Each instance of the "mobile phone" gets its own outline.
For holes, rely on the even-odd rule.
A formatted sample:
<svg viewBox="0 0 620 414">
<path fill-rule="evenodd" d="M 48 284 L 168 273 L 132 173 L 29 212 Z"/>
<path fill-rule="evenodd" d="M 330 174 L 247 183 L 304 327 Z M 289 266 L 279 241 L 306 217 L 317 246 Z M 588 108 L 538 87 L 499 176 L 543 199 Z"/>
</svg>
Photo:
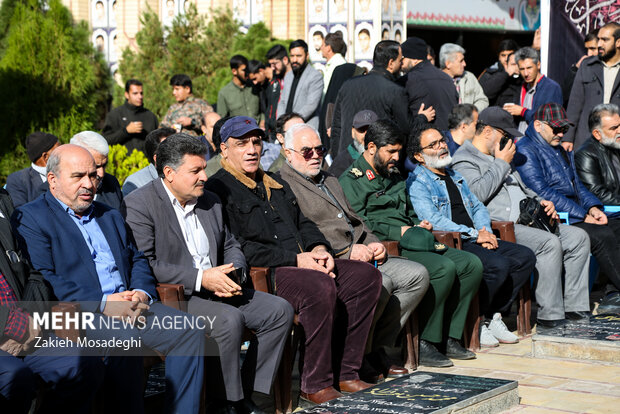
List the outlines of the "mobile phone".
<svg viewBox="0 0 620 414">
<path fill-rule="evenodd" d="M 500 141 L 499 147 L 500 151 L 504 149 L 504 148 L 510 140 L 510 138 L 506 136 L 503 136 Z"/>
<path fill-rule="evenodd" d="M 243 279 L 244 279 L 243 275 L 244 269 L 240 268 L 235 268 L 227 274 L 228 277 L 236 283 L 240 285 L 241 284 Z"/>
</svg>

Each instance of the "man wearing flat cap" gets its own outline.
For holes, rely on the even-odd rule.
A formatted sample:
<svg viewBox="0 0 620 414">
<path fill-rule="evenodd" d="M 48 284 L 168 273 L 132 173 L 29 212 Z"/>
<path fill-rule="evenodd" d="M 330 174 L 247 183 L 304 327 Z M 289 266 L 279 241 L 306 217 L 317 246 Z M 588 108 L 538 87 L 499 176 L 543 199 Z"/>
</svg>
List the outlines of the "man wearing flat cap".
<svg viewBox="0 0 620 414">
<path fill-rule="evenodd" d="M 411 117 L 417 116 L 421 108 L 433 107 L 436 116 L 433 121 L 434 127 L 440 130 L 448 130 L 448 119 L 452 108 L 459 103 L 459 96 L 452 78 L 448 75 L 430 63 L 427 59 L 427 45 L 423 39 L 416 37 L 410 37 L 401 45 L 403 57 L 403 72 L 407 73 L 400 82 L 407 82 L 404 84 L 408 98 L 409 113 Z"/>
<path fill-rule="evenodd" d="M 292 305 L 304 330 L 303 371 L 301 375 L 301 397 L 315 403 L 321 403 L 342 396 L 341 392 L 356 392 L 372 386 L 358 379 L 366 342 L 381 289 L 381 273 L 369 263 L 356 260 L 333 259 L 333 248 L 315 224 L 302 213 L 294 193 L 284 181 L 260 170 L 260 156 L 264 131 L 259 128 L 253 118 L 235 117 L 225 122 L 221 130 L 222 169 L 207 181 L 206 188 L 218 194 L 223 202 L 231 231 L 235 235 L 250 266 L 263 266 L 272 268 L 273 291 Z M 316 147 L 309 150 L 325 155 L 325 148 Z M 335 319 L 337 305 L 340 312 Z"/>
<path fill-rule="evenodd" d="M 209 412 L 223 412 L 232 407 L 241 412 L 258 412 L 250 398 L 253 391 L 269 394 L 293 318 L 293 311 L 290 305 L 283 299 L 242 287 L 245 277 L 246 261 L 239 245 L 224 222 L 222 205 L 216 195 L 204 190 L 207 146 L 189 134 L 179 133 L 170 136 L 159 144 L 156 153 L 157 172 L 159 177 L 128 195 L 123 202 L 122 212 L 135 238 L 138 249 L 144 252 L 159 283 L 183 283 L 189 314 L 215 319 L 204 330 L 218 344 L 220 364 L 209 366 L 208 391 L 214 402 L 209 408 Z M 242 368 L 238 355 L 245 327 L 255 333 Z"/>
<path fill-rule="evenodd" d="M 567 119 L 566 112 L 560 104 L 550 103 L 539 106 L 525 133 L 525 137 L 518 141 L 517 152 L 525 157 L 517 169 L 525 184 L 540 196 L 554 203 L 556 211 L 568 212 L 570 224 L 581 228 L 587 232 L 590 238 L 591 252 L 599 264 L 601 272 L 605 274 L 609 281 L 605 296 L 599 306 L 599 311 L 620 312 L 620 220 L 610 218 L 602 211 L 603 203 L 583 185 L 577 174 L 573 151 L 567 152 L 560 143 L 573 123 Z"/>
<path fill-rule="evenodd" d="M 333 161 L 328 170 L 328 172 L 338 177 L 347 170 L 350 165 L 364 152 L 364 139 L 369 126 L 379 119 L 376 113 L 371 110 L 362 110 L 354 115 L 351 131 L 353 141 L 347 146 L 346 151 L 341 151 Z"/>
<path fill-rule="evenodd" d="M 6 189 L 9 193 L 13 201 L 14 206 L 18 207 L 33 200 L 43 192 L 42 183 L 47 181 L 46 165 L 50 155 L 54 149 L 60 145 L 57 137 L 51 134 L 42 132 L 34 132 L 27 137 L 25 143 L 27 155 L 31 161 L 31 166 L 13 173 L 7 177 Z"/>
<path fill-rule="evenodd" d="M 485 109 L 480 114 L 473 140 L 464 142 L 453 157 L 452 167 L 464 177 L 473 193 L 487 208 L 492 220 L 515 222 L 515 235 L 517 243 L 530 248 L 537 256 L 536 268 L 538 280 L 536 287 L 536 300 L 539 306 L 537 314 L 539 326 L 552 327 L 561 323 L 566 318 L 581 319 L 589 316 L 589 302 L 588 281 L 590 241 L 586 232 L 578 227 L 561 224 L 556 234 L 518 223 L 520 212 L 520 202 L 528 197 L 536 200 L 542 207 L 550 218 L 556 219 L 554 203 L 543 199 L 525 185 L 513 165 L 519 162 L 519 157 L 515 157 L 516 146 L 513 139 L 522 135 L 513 125 L 511 115 L 500 107 L 494 106 Z"/>
</svg>

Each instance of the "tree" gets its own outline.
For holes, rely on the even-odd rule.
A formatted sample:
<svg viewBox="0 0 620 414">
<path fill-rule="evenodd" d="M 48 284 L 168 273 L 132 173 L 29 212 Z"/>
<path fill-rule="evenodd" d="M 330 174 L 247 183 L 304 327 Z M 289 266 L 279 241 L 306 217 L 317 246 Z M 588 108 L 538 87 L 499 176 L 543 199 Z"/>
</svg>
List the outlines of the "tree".
<svg viewBox="0 0 620 414">
<path fill-rule="evenodd" d="M 215 10 L 207 23 L 205 16 L 198 14 L 196 8 L 192 5 L 188 9 L 185 15 L 177 16 L 168 32 L 165 31 L 157 15 L 150 10 L 141 16 L 142 28 L 136 37 L 138 51 L 124 50 L 119 70 L 123 79 L 137 78 L 143 82 L 145 93 L 144 105 L 162 119 L 170 106 L 174 102 L 169 84 L 170 76 L 182 72 L 192 78 L 194 95 L 215 104 L 219 89 L 232 79 L 229 67 L 229 59 L 235 54 L 243 54 L 249 59 L 265 60 L 266 51 L 276 43 L 289 44 L 282 41 L 272 40 L 270 30 L 262 23 L 252 25 L 246 35 L 239 31 L 240 24 L 233 19 L 230 10 Z M 118 87 L 115 93 L 115 105 L 121 105 L 124 101 L 122 88 Z"/>
<path fill-rule="evenodd" d="M 72 135 L 83 130 L 92 129 L 98 117 L 98 108 L 105 107 L 110 83 L 109 71 L 102 55 L 96 52 L 90 42 L 89 30 L 85 21 L 75 25 L 68 9 L 57 0 L 50 0 L 44 3 L 36 0 L 10 0 L 13 9 L 6 37 L 2 39 L 5 49 L 0 59 L 0 90 L 4 91 L 0 105 L 0 117 L 3 127 L 3 144 L 0 148 L 0 180 L 4 181 L 7 174 L 30 163 L 22 156 L 23 150 L 20 146 L 27 135 L 37 129 L 56 134 L 62 142 L 67 142 Z M 6 156 L 13 153 L 21 157 Z"/>
</svg>

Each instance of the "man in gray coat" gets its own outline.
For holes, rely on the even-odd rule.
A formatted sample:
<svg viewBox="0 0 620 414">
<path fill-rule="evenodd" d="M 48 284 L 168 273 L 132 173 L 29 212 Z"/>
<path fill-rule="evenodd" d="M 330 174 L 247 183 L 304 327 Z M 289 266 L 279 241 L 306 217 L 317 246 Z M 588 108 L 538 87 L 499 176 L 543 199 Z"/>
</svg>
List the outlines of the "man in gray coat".
<svg viewBox="0 0 620 414">
<path fill-rule="evenodd" d="M 205 331 L 218 344 L 221 371 L 210 368 L 207 388 L 217 399 L 209 412 L 227 412 L 233 408 L 241 412 L 259 412 L 250 399 L 252 390 L 269 394 L 282 353 L 285 341 L 290 331 L 294 315 L 293 309 L 284 299 L 241 287 L 245 279 L 246 262 L 239 244 L 229 231 L 223 220 L 221 203 L 217 196 L 204 190 L 206 145 L 188 134 L 174 134 L 161 143 L 156 152 L 158 178 L 129 194 L 125 200 L 122 210 L 139 248 L 148 259 L 158 282 L 183 284 L 189 313 L 208 318 Z M 255 333 L 242 368 L 239 370 L 239 355 L 244 327 Z"/>
<path fill-rule="evenodd" d="M 291 42 L 289 49 L 290 59 L 292 70 L 285 74 L 283 83 L 283 87 L 277 109 L 277 116 L 293 112 L 300 114 L 303 118 L 305 122 L 318 129 L 319 122 L 319 112 L 323 88 L 323 76 L 313 67 L 308 62 L 308 46 L 306 42 L 301 39 Z"/>
<path fill-rule="evenodd" d="M 518 173 L 511 165 L 516 149 L 513 138 L 522 135 L 513 126 L 511 114 L 498 107 L 489 107 L 480 113 L 475 135 L 472 141 L 467 141 L 457 150 L 453 159 L 452 167 L 463 175 L 475 196 L 486 205 L 492 220 L 510 221 L 517 222 L 520 211 L 519 202 L 527 197 L 535 198 L 544 207 L 546 214 L 555 218 L 556 214 L 553 202 L 542 199 L 524 184 Z M 536 289 L 536 298 L 539 308 L 537 317 L 539 327 L 554 327 L 562 324 L 564 319 L 581 319 L 589 316 L 589 302 L 588 279 L 590 243 L 587 233 L 581 229 L 573 226 L 559 225 L 559 231 L 557 235 L 545 231 L 515 223 L 515 234 L 517 243 L 530 248 L 536 254 L 537 262 L 538 283 Z M 563 267 L 565 271 L 564 294 L 562 284 L 562 273 Z M 509 138 L 503 147 L 500 143 L 503 137 Z"/>
<path fill-rule="evenodd" d="M 366 226 L 363 220 L 352 209 L 337 178 L 329 173 L 320 170 L 327 149 L 322 145 L 317 131 L 306 123 L 290 127 L 285 136 L 284 147 L 287 161 L 281 168 L 279 174 L 290 186 L 304 215 L 315 223 L 331 245 L 337 258 L 374 262 L 382 274 L 382 290 L 376 309 L 366 349 L 366 363 L 385 376 L 398 377 L 408 373 L 406 369 L 389 362 L 385 349 L 395 346 L 396 339 L 411 314 L 423 297 L 427 289 L 429 281 L 428 271 L 421 264 L 402 258 L 392 257 L 388 259 L 385 248 Z"/>
</svg>

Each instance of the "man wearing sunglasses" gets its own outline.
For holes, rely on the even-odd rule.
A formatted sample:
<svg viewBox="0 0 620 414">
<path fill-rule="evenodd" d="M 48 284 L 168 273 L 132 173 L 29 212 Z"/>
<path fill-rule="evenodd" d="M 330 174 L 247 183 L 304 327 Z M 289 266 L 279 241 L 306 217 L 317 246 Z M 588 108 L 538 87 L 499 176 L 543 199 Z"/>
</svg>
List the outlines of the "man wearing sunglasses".
<svg viewBox="0 0 620 414">
<path fill-rule="evenodd" d="M 385 248 L 366 226 L 362 218 L 353 211 L 336 176 L 320 170 L 326 149 L 321 143 L 318 133 L 307 124 L 293 126 L 287 133 L 285 139 L 285 149 L 287 162 L 278 173 L 291 187 L 298 201 L 303 214 L 315 223 L 328 240 L 334 250 L 335 257 L 374 263 L 382 274 L 382 291 L 375 314 L 371 331 L 375 333 L 367 340 L 365 363 L 360 374 L 365 381 L 376 383 L 380 373 L 386 377 L 399 377 L 405 375 L 409 372 L 397 362 L 390 361 L 385 350 L 395 346 L 397 337 L 411 314 L 421 300 L 428 286 L 428 272 L 422 265 L 402 258 L 392 257 L 388 259 Z"/>
<path fill-rule="evenodd" d="M 538 277 L 536 288 L 536 299 L 539 306 L 537 314 L 539 328 L 544 327 L 554 327 L 563 323 L 565 317 L 571 319 L 581 319 L 589 316 L 588 273 L 589 267 L 589 238 L 584 230 L 574 226 L 560 225 L 557 234 L 520 224 L 516 224 L 520 214 L 520 202 L 528 197 L 536 199 L 550 218 L 558 218 L 553 203 L 540 197 L 525 185 L 513 166 L 521 157 L 515 157 L 516 147 L 512 139 L 523 134 L 513 127 L 511 115 L 500 107 L 494 106 L 481 111 L 473 140 L 464 142 L 453 157 L 452 167 L 464 177 L 475 196 L 486 205 L 492 220 L 515 222 L 515 235 L 517 243 L 530 248 L 537 256 L 536 266 Z M 501 325 L 492 323 L 489 327 L 492 334 L 497 338 L 502 336 Z M 564 272 L 564 290 L 563 287 L 563 268 Z"/>
<path fill-rule="evenodd" d="M 570 223 L 585 230 L 590 237 L 591 251 L 599 264 L 601 270 L 616 288 L 620 288 L 620 225 L 620 220 L 608 218 L 602 210 L 603 203 L 583 185 L 577 174 L 573 151 L 566 152 L 561 144 L 564 135 L 573 124 L 569 121 L 563 108 L 559 104 L 551 103 L 540 106 L 535 113 L 534 120 L 527 129 L 524 137 L 518 142 L 517 151 L 525 157 L 521 165 L 517 165 L 517 169 L 525 184 L 543 198 L 553 202 L 557 211 L 568 212 Z M 620 294 L 616 293 L 605 296 L 600 305 L 608 311 L 620 311 Z"/>
<path fill-rule="evenodd" d="M 207 181 L 206 188 L 216 193 L 222 200 L 231 231 L 239 242 L 249 266 L 271 267 L 273 291 L 292 305 L 305 332 L 303 367 L 301 378 L 301 397 L 317 404 L 342 396 L 341 392 L 355 392 L 368 388 L 372 385 L 361 381 L 358 374 L 381 287 L 381 273 L 370 264 L 354 260 L 334 259 L 332 247 L 314 223 L 304 216 L 294 194 L 285 182 L 260 169 L 261 139 L 265 136 L 252 117 L 233 117 L 222 126 L 222 169 Z M 319 144 L 300 151 L 303 158 L 311 159 L 316 154 L 325 154 L 325 149 Z M 342 306 L 346 321 L 335 317 L 337 305 Z M 338 384 L 339 391 L 333 387 Z"/>
</svg>

